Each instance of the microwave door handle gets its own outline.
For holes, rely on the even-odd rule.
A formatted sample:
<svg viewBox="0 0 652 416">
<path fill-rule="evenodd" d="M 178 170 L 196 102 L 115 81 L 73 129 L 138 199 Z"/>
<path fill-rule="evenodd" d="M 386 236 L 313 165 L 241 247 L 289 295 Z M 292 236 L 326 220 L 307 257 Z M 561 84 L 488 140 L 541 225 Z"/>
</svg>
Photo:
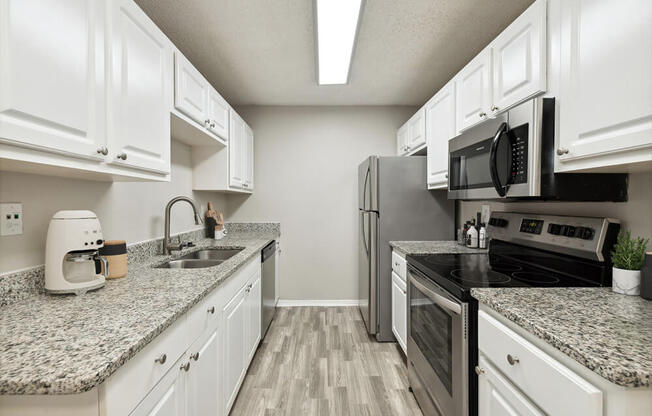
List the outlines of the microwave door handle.
<svg viewBox="0 0 652 416">
<path fill-rule="evenodd" d="M 500 197 L 505 197 L 506 193 L 507 187 L 501 184 L 498 172 L 497 159 L 497 152 L 498 146 L 503 135 L 508 129 L 508 126 L 506 122 L 502 122 L 499 127 L 496 133 L 492 142 L 490 153 L 490 171 L 492 182 L 497 192 Z"/>
</svg>

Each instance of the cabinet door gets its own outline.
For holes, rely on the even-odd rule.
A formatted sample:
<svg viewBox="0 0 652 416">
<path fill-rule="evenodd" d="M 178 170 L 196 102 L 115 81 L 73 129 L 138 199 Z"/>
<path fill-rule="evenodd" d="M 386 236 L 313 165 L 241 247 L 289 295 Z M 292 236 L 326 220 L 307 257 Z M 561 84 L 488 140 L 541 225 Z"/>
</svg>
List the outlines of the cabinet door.
<svg viewBox="0 0 652 416">
<path fill-rule="evenodd" d="M 461 70 L 457 75 L 455 79 L 456 85 L 456 126 L 459 132 L 461 132 L 487 119 L 487 115 L 491 104 L 492 93 L 491 64 L 491 50 L 487 48 L 478 55 Z"/>
<path fill-rule="evenodd" d="M 407 153 L 408 130 L 408 124 L 406 123 L 398 129 L 397 134 L 397 155 L 401 156 Z"/>
<path fill-rule="evenodd" d="M 404 353 L 407 354 L 406 348 L 407 334 L 407 309 L 406 288 L 405 284 L 402 280 L 396 273 L 392 272 L 392 331 L 396 338 Z"/>
<path fill-rule="evenodd" d="M 254 185 L 254 137 L 252 129 L 247 125 L 245 124 L 244 134 L 245 134 L 244 140 L 243 151 L 243 168 L 244 172 L 243 183 L 243 187 L 248 190 L 252 192 Z"/>
<path fill-rule="evenodd" d="M 414 114 L 408 122 L 408 152 L 414 150 L 418 148 L 426 143 L 425 128 L 425 124 L 424 109 L 422 108 Z"/>
<path fill-rule="evenodd" d="M 246 306 L 245 297 L 245 288 L 242 288 L 223 309 L 223 320 L 224 341 L 222 367 L 222 373 L 223 397 L 225 408 L 224 414 L 227 414 L 233 403 L 237 395 L 240 383 L 244 376 L 245 368 L 245 354 L 247 353 L 245 344 Z"/>
<path fill-rule="evenodd" d="M 209 84 L 203 77 L 185 57 L 178 51 L 175 54 L 175 108 L 195 121 L 202 126 L 208 126 L 206 122 L 207 118 Z"/>
<path fill-rule="evenodd" d="M 546 0 L 538 0 L 533 4 L 500 34 L 491 44 L 493 64 L 493 103 L 491 107 L 492 114 L 497 114 L 546 90 Z"/>
<path fill-rule="evenodd" d="M 179 368 L 181 364 L 187 362 L 187 357 L 184 356 L 176 363 L 172 367 L 153 389 L 147 395 L 130 414 L 130 416 L 182 416 L 186 415 L 186 373 Z"/>
<path fill-rule="evenodd" d="M 111 8 L 111 26 L 109 32 L 112 59 L 109 80 L 112 92 L 109 101 L 108 148 L 111 163 L 155 172 L 170 173 L 170 103 L 172 88 L 170 81 L 172 56 L 171 43 L 142 10 L 132 0 L 113 0 Z"/>
<path fill-rule="evenodd" d="M 188 372 L 188 382 L 187 395 L 189 414 L 190 416 L 219 415 L 219 399 L 220 395 L 218 378 L 222 373 L 219 364 L 218 329 L 210 331 L 208 335 L 200 338 L 190 349 L 186 358 L 190 360 L 191 366 Z"/>
<path fill-rule="evenodd" d="M 229 105 L 219 93 L 212 88 L 209 88 L 208 99 L 208 116 L 209 124 L 208 126 L 209 130 L 218 136 L 228 141 L 229 131 Z"/>
<path fill-rule="evenodd" d="M 243 166 L 243 147 L 245 139 L 245 125 L 243 120 L 232 109 L 230 112 L 230 139 L 228 144 L 229 158 L 229 186 L 233 188 L 243 188 L 243 175 L 244 171 Z"/>
<path fill-rule="evenodd" d="M 546 413 L 543 412 L 525 396 L 507 379 L 497 370 L 481 355 L 479 359 L 478 368 L 482 371 L 478 378 L 478 416 L 542 416 Z"/>
<path fill-rule="evenodd" d="M 435 189 L 439 188 L 446 189 L 448 182 L 448 143 L 450 139 L 456 136 L 455 121 L 455 82 L 448 82 L 425 106 L 426 134 L 428 150 L 427 159 L 427 184 L 430 189 Z"/>
<path fill-rule="evenodd" d="M 261 278 L 261 271 L 257 271 L 255 278 L 251 281 L 247 291 L 247 330 L 246 349 L 247 353 L 246 358 L 246 363 L 250 363 L 249 362 L 255 353 L 260 340 L 261 332 L 262 305 Z"/>
<path fill-rule="evenodd" d="M 103 2 L 92 0 L 41 1 L 37 0 L 0 0 L 0 141 L 91 159 L 102 159 L 101 148 L 105 143 L 104 132 L 104 19 Z"/>
<path fill-rule="evenodd" d="M 652 48 L 649 43 L 652 38 L 652 4 L 649 0 L 595 1 L 569 0 L 561 3 L 561 94 L 559 102 L 560 127 L 557 170 L 571 170 L 600 167 L 652 160 Z"/>
</svg>

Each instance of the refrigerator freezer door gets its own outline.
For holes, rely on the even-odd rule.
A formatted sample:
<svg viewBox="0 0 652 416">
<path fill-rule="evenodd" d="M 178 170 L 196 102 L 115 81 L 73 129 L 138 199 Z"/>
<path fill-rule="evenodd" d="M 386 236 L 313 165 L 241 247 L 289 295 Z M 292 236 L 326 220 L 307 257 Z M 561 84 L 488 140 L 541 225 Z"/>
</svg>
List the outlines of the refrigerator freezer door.
<svg viewBox="0 0 652 416">
<path fill-rule="evenodd" d="M 377 260 L 378 214 L 374 212 L 364 211 L 360 211 L 359 218 L 360 223 L 359 252 L 359 307 L 368 333 L 375 334 L 377 325 Z"/>
</svg>

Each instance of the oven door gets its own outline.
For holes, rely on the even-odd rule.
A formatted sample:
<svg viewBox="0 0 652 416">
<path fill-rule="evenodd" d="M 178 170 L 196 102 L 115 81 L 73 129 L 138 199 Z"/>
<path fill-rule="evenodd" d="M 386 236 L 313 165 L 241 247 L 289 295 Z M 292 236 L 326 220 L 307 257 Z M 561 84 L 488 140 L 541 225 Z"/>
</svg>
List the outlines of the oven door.
<svg viewBox="0 0 652 416">
<path fill-rule="evenodd" d="M 408 344 L 407 348 L 409 381 L 415 396 L 425 415 L 469 415 L 468 354 L 468 304 L 458 300 L 412 267 L 409 267 L 408 302 Z"/>
<path fill-rule="evenodd" d="M 532 99 L 518 106 L 465 132 L 449 141 L 449 190 L 448 195 L 450 199 L 493 199 L 507 197 L 535 197 L 540 195 L 541 158 L 541 113 L 543 105 L 541 99 Z"/>
</svg>

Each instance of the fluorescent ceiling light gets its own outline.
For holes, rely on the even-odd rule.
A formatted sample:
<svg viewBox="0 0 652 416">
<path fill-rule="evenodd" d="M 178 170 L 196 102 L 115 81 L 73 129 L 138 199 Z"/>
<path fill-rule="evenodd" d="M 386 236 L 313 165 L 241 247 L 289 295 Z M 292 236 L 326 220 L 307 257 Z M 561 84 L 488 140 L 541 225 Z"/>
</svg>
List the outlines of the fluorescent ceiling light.
<svg viewBox="0 0 652 416">
<path fill-rule="evenodd" d="M 318 84 L 323 85 L 346 84 L 348 80 L 348 76 L 358 25 L 359 18 L 363 0 L 315 0 L 317 21 L 318 55 Z"/>
</svg>

